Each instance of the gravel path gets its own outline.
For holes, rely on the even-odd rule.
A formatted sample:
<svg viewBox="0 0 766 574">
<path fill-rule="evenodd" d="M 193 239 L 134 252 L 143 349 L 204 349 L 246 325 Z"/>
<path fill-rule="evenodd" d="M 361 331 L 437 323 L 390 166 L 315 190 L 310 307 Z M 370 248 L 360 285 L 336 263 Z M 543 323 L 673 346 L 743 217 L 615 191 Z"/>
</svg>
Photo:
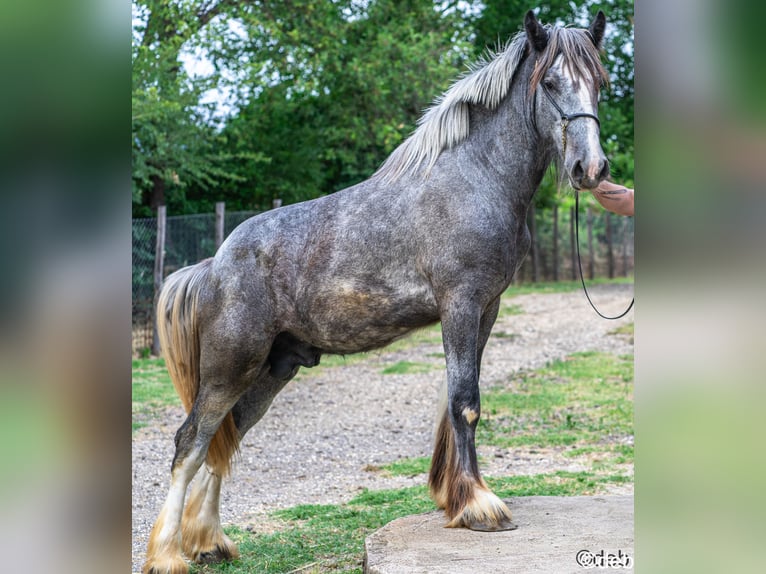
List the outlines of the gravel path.
<svg viewBox="0 0 766 574">
<path fill-rule="evenodd" d="M 377 489 L 397 488 L 425 483 L 425 475 L 410 477 L 388 477 L 373 468 L 406 457 L 430 456 L 437 393 L 444 373 L 440 345 L 422 344 L 402 351 L 371 353 L 366 360 L 334 368 L 306 370 L 278 395 L 268 413 L 244 438 L 240 459 L 230 479 L 224 483 L 221 508 L 223 523 L 234 523 L 261 533 L 269 528 L 262 515 L 270 511 L 303 503 L 328 504 L 348 501 L 364 488 Z M 633 320 L 633 311 L 619 321 L 604 321 L 590 309 L 581 291 L 571 293 L 522 295 L 509 301 L 523 310 L 521 314 L 500 315 L 484 354 L 481 386 L 503 384 L 515 371 L 537 368 L 573 352 L 593 350 L 632 354 L 632 344 L 623 336 L 609 333 L 620 325 Z M 140 571 L 149 532 L 167 492 L 174 433 L 185 417 L 180 408 L 169 408 L 151 424 L 133 433 L 133 572 Z M 532 474 L 562 470 L 588 470 L 587 461 L 563 457 L 558 449 L 489 449 L 480 449 L 485 475 Z M 632 295 L 632 285 L 595 286 L 591 290 L 593 300 L 606 314 L 620 312 Z M 421 374 L 381 375 L 383 367 L 404 360 L 435 364 L 434 370 Z M 613 489 L 615 493 L 632 492 L 632 484 Z"/>
</svg>

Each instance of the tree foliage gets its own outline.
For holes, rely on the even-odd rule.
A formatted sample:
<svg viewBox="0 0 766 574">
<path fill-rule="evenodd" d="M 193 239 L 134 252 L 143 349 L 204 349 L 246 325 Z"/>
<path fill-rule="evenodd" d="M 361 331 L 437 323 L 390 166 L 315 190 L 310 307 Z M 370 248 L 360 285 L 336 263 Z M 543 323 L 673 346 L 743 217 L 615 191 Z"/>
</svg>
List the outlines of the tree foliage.
<svg viewBox="0 0 766 574">
<path fill-rule="evenodd" d="M 206 120 L 207 107 L 201 103 L 202 95 L 218 81 L 216 75 L 193 82 L 183 70 L 181 59 L 182 48 L 197 40 L 204 27 L 234 4 L 224 0 L 217 3 L 187 1 L 170 3 L 160 0 L 142 0 L 134 3 L 134 11 L 144 18 L 134 23 L 134 38 L 132 54 L 132 185 L 134 216 L 148 215 L 157 205 L 172 203 L 175 212 L 196 211 L 199 206 L 187 198 L 187 191 L 212 191 L 225 180 L 242 180 L 237 173 L 225 169 L 224 161 L 230 157 L 220 146 L 220 136 Z"/>
<path fill-rule="evenodd" d="M 214 201 L 224 200 L 233 209 L 265 208 L 277 196 L 289 203 L 332 192 L 365 179 L 414 128 L 425 107 L 465 69 L 465 62 L 520 31 L 525 11 L 534 6 L 543 22 L 587 24 L 599 7 L 606 12 L 610 28 L 606 37 L 605 60 L 612 77 L 612 88 L 601 96 L 602 139 L 617 181 L 632 182 L 633 93 L 632 2 L 623 0 L 609 2 L 554 0 L 539 7 L 524 0 L 489 0 L 479 3 L 420 0 L 261 0 L 255 3 L 242 0 L 134 0 L 133 67 L 133 189 L 134 215 L 145 215 L 164 202 L 172 213 L 210 211 Z M 547 178 L 538 197 L 538 207 L 569 200 L 556 192 L 554 178 Z M 191 70 L 183 63 L 195 58 L 208 63 L 203 72 Z"/>
</svg>

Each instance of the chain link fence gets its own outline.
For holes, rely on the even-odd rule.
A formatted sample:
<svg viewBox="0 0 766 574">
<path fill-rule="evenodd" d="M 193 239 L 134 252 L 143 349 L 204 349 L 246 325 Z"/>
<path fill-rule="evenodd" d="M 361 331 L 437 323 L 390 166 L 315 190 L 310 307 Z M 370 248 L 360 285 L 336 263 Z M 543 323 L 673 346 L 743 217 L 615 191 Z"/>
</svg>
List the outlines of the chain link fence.
<svg viewBox="0 0 766 574">
<path fill-rule="evenodd" d="M 615 216 L 607 212 L 600 211 L 581 218 L 580 247 L 583 268 L 586 278 L 628 276 L 632 275 L 634 268 L 633 236 L 634 230 L 634 218 Z M 578 278 L 573 248 L 574 233 L 572 223 L 573 212 L 565 209 L 554 221 L 552 209 L 535 213 L 534 239 L 536 250 L 532 248 L 514 279 L 515 283 L 538 281 L 569 280 Z M 133 219 L 132 234 L 133 255 L 132 316 L 132 350 L 134 354 L 147 354 L 152 347 L 154 314 L 154 273 L 157 227 L 157 218 Z M 198 215 L 168 216 L 166 222 L 163 278 L 178 269 L 214 255 L 216 250 L 215 233 L 215 213 Z M 259 212 L 224 212 L 224 237 L 242 222 Z"/>
<path fill-rule="evenodd" d="M 133 219 L 132 226 L 132 350 L 134 354 L 145 354 L 152 347 L 154 316 L 154 271 L 157 236 L 157 218 Z M 193 264 L 214 254 L 216 250 L 215 229 L 215 213 L 198 215 L 168 216 L 166 220 L 163 277 L 185 266 Z M 224 212 L 224 238 L 238 225 L 259 212 L 251 211 Z"/>
</svg>

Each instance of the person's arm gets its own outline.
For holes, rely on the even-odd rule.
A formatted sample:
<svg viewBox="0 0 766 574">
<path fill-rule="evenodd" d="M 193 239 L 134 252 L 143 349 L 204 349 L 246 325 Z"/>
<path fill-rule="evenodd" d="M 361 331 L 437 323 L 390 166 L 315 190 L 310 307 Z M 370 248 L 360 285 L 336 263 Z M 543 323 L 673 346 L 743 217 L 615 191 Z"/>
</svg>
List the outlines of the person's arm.
<svg viewBox="0 0 766 574">
<path fill-rule="evenodd" d="M 630 216 L 634 216 L 634 190 L 605 180 L 600 183 L 597 187 L 591 190 L 597 201 L 606 209 L 619 215 Z"/>
</svg>

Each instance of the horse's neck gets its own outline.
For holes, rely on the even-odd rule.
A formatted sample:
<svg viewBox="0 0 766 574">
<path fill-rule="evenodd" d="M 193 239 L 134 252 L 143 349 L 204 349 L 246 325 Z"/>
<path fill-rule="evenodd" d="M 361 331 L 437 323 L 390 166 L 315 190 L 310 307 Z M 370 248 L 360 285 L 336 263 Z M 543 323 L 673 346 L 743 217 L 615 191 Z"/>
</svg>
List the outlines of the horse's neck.
<svg viewBox="0 0 766 574">
<path fill-rule="evenodd" d="M 535 137 L 523 115 L 522 101 L 507 102 L 508 108 L 492 112 L 484 110 L 476 110 L 472 112 L 472 134 L 461 146 L 459 154 L 463 166 L 462 171 L 470 177 L 472 170 L 477 178 L 488 180 L 490 185 L 500 191 L 507 201 L 515 207 L 521 208 L 525 211 L 542 180 L 543 176 L 551 161 L 551 154 L 540 138 Z"/>
</svg>

